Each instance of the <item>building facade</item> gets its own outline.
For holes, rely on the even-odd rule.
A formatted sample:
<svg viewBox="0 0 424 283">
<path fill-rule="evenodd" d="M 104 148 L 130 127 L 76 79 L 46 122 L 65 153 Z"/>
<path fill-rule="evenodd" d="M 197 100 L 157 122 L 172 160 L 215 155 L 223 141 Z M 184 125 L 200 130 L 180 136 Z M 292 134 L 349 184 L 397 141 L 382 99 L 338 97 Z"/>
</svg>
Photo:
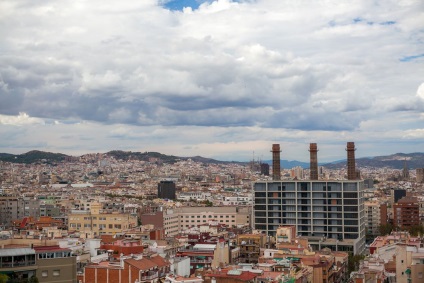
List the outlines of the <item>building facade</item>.
<svg viewBox="0 0 424 283">
<path fill-rule="evenodd" d="M 68 231 L 79 231 L 82 233 L 93 233 L 93 235 L 112 234 L 118 233 L 125 229 L 129 229 L 137 225 L 137 216 L 129 213 L 119 213 L 109 212 L 105 213 L 100 209 L 101 205 L 97 203 L 91 203 L 91 210 L 75 210 L 71 212 L 68 216 Z"/>
<path fill-rule="evenodd" d="M 380 226 L 386 224 L 387 224 L 387 204 L 385 203 L 373 202 L 366 202 L 364 203 L 365 213 L 365 226 L 368 234 L 370 235 L 374 235 L 375 236 L 380 234 Z"/>
<path fill-rule="evenodd" d="M 417 199 L 413 197 L 404 197 L 397 202 L 393 206 L 393 210 L 394 216 L 393 218 L 394 222 L 394 226 L 403 229 L 407 229 L 411 227 L 420 225 L 419 203 Z"/>
<path fill-rule="evenodd" d="M 160 181 L 160 183 L 158 185 L 158 198 L 175 200 L 176 196 L 176 186 L 174 182 L 172 181 Z"/>
<path fill-rule="evenodd" d="M 143 225 L 152 224 L 157 228 L 164 228 L 166 236 L 174 236 L 185 229 L 207 223 L 211 221 L 227 225 L 231 227 L 233 226 L 250 224 L 251 212 L 252 210 L 250 206 L 242 206 L 238 207 L 234 206 L 218 206 L 214 207 L 184 207 L 162 211 L 157 211 L 153 213 L 145 213 L 140 215 L 140 218 Z"/>
<path fill-rule="evenodd" d="M 333 242 L 341 250 L 361 253 L 365 247 L 365 219 L 363 189 L 363 182 L 359 180 L 325 181 L 312 180 L 308 181 L 262 181 L 254 184 L 255 203 L 253 217 L 253 228 L 263 231 L 268 235 L 275 236 L 277 228 L 281 225 L 295 225 L 298 235 L 307 237 L 310 243 L 328 246 L 325 242 Z"/>
</svg>

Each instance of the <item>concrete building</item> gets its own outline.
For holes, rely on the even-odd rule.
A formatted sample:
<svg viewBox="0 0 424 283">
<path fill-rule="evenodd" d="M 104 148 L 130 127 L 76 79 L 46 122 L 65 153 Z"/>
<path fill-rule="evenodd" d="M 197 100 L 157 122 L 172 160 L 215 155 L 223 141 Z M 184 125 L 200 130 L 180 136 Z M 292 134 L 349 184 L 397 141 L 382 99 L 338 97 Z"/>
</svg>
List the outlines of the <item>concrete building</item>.
<svg viewBox="0 0 424 283">
<path fill-rule="evenodd" d="M 366 201 L 368 202 L 364 202 L 365 214 L 365 227 L 369 235 L 373 235 L 376 236 L 380 234 L 380 225 L 384 225 L 388 223 L 387 214 L 387 204 L 385 203 L 374 202 Z"/>
<path fill-rule="evenodd" d="M 417 198 L 413 197 L 404 197 L 393 205 L 394 221 L 394 226 L 403 229 L 407 229 L 411 227 L 420 225 L 419 204 Z"/>
<path fill-rule="evenodd" d="M 195 191 L 191 191 L 193 192 L 183 192 L 179 193 L 177 199 L 179 200 L 190 201 L 194 200 L 196 201 L 211 200 L 212 198 L 212 194 L 209 192 Z"/>
<path fill-rule="evenodd" d="M 137 216 L 132 214 L 126 213 L 105 213 L 100 209 L 102 204 L 96 203 L 91 203 L 91 209 L 86 211 L 76 210 L 72 211 L 68 216 L 68 231 L 78 231 L 81 233 L 89 233 L 94 235 L 109 234 L 115 234 L 121 232 L 122 230 L 131 228 L 137 226 Z"/>
<path fill-rule="evenodd" d="M 406 190 L 404 189 L 392 189 L 391 193 L 392 197 L 392 199 L 393 203 L 397 203 L 400 199 L 406 196 Z"/>
<path fill-rule="evenodd" d="M 178 257 L 190 257 L 190 274 L 194 274 L 195 270 L 200 268 L 209 269 L 213 267 L 218 267 L 222 265 L 228 265 L 230 261 L 229 254 L 229 247 L 227 242 L 220 241 L 216 244 L 197 244 L 192 247 L 187 248 L 183 249 L 179 249 L 176 255 Z"/>
<path fill-rule="evenodd" d="M 158 228 L 164 228 L 166 236 L 174 236 L 185 229 L 207 223 L 211 221 L 232 226 L 250 224 L 251 211 L 253 210 L 248 206 L 235 207 L 237 206 L 216 206 L 214 207 L 185 207 L 170 209 L 163 211 L 160 210 L 152 213 L 144 213 L 140 214 L 140 219 L 143 225 L 151 224 Z"/>
<path fill-rule="evenodd" d="M 160 183 L 158 185 L 158 198 L 175 200 L 176 196 L 176 186 L 174 182 L 172 181 L 160 181 Z"/>
<path fill-rule="evenodd" d="M 180 229 L 183 229 L 209 222 L 209 221 L 213 221 L 230 226 L 234 226 L 248 224 L 250 223 L 251 211 L 251 207 L 247 206 L 242 207 L 228 206 L 223 206 L 221 207 L 183 207 L 176 210 L 179 215 L 179 223 Z"/>
<path fill-rule="evenodd" d="M 36 257 L 34 249 L 28 248 L 12 248 L 8 249 L 0 249 L 0 274 L 6 274 L 10 279 L 15 280 L 19 282 L 22 280 L 27 280 L 32 276 L 36 274 L 37 267 L 36 262 Z"/>
<path fill-rule="evenodd" d="M 76 266 L 76 257 L 71 255 L 71 250 L 57 246 L 43 246 L 41 247 L 34 247 L 36 254 L 38 267 L 36 273 L 37 278 L 39 278 L 40 282 L 52 283 L 54 282 L 75 283 L 77 275 Z"/>
<path fill-rule="evenodd" d="M 325 181 L 314 180 L 306 181 L 288 181 L 263 181 L 254 183 L 254 191 L 255 197 L 253 228 L 263 231 L 268 235 L 275 236 L 277 228 L 281 225 L 295 225 L 298 235 L 307 237 L 311 245 L 322 245 L 328 247 L 333 246 L 342 251 L 351 251 L 357 254 L 362 252 L 365 247 L 365 219 L 363 191 L 363 182 L 359 180 Z"/>
<path fill-rule="evenodd" d="M 23 198 L 17 196 L 11 195 L 4 195 L 0 197 L 0 226 L 9 227 L 13 226 L 13 220 L 21 218 L 25 216 L 25 202 Z"/>
<path fill-rule="evenodd" d="M 120 257 L 117 261 L 112 258 L 110 260 L 101 262 L 97 264 L 91 264 L 85 267 L 83 276 L 78 278 L 83 283 L 103 283 L 107 282 L 120 283 L 132 283 L 137 282 L 152 283 L 161 282 L 170 271 L 170 263 L 159 255 L 144 256 L 140 254 L 126 257 Z"/>
<path fill-rule="evenodd" d="M 237 235 L 237 245 L 240 249 L 240 252 L 238 260 L 239 263 L 258 263 L 258 260 L 261 254 L 261 248 L 265 248 L 267 244 L 267 235 L 260 233 L 262 234 L 247 234 Z"/>
</svg>

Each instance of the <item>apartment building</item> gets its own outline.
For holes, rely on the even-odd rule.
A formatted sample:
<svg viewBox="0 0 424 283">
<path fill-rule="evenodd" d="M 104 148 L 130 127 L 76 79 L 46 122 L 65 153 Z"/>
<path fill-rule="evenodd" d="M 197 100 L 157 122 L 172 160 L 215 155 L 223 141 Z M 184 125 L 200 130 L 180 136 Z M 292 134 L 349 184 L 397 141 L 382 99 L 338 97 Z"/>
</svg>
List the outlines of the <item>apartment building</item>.
<svg viewBox="0 0 424 283">
<path fill-rule="evenodd" d="M 209 192 L 194 191 L 190 192 L 180 192 L 178 195 L 177 199 L 187 201 L 194 200 L 198 201 L 199 200 L 211 200 L 211 198 L 212 194 Z"/>
<path fill-rule="evenodd" d="M 25 282 L 34 275 L 38 278 L 40 282 L 53 282 L 76 283 L 76 257 L 71 255 L 71 249 L 60 248 L 59 246 L 40 246 L 32 248 L 22 247 L 9 247 L 0 249 L 0 273 L 6 274 L 9 276 L 10 282 Z"/>
<path fill-rule="evenodd" d="M 261 255 L 261 248 L 265 248 L 267 241 L 267 236 L 264 234 L 243 234 L 241 235 L 237 235 L 237 245 L 240 249 L 239 258 L 236 260 L 240 263 L 258 263 L 259 256 Z"/>
<path fill-rule="evenodd" d="M 183 207 L 178 210 L 179 220 L 179 226 L 181 230 L 184 229 L 213 221 L 230 226 L 244 225 L 250 223 L 251 211 L 251 207 L 246 206 L 242 207 L 237 207 L 233 206 L 229 207 L 224 206 L 220 207 Z"/>
<path fill-rule="evenodd" d="M 380 234 L 380 229 L 378 228 L 382 225 L 387 224 L 387 204 L 385 203 L 373 202 L 366 201 L 368 202 L 364 202 L 365 214 L 365 224 L 366 230 L 369 235 L 375 235 L 375 236 Z"/>
<path fill-rule="evenodd" d="M 115 234 L 120 232 L 125 229 L 129 229 L 137 225 L 137 216 L 129 213 L 107 212 L 106 213 L 101 210 L 101 204 L 97 203 L 92 203 L 90 210 L 73 210 L 72 213 L 68 214 L 68 231 L 78 231 L 82 233 L 93 233 L 93 235 L 110 234 Z"/>
<path fill-rule="evenodd" d="M 417 198 L 413 197 L 402 197 L 398 202 L 393 205 L 394 221 L 394 226 L 403 229 L 407 229 L 411 227 L 420 225 L 419 204 Z"/>
<path fill-rule="evenodd" d="M 152 224 L 157 228 L 164 228 L 166 236 L 175 236 L 180 232 L 190 227 L 201 225 L 212 221 L 230 226 L 250 224 L 251 211 L 253 210 L 248 206 L 239 207 L 231 206 L 223 206 L 221 207 L 184 207 L 162 211 L 158 211 L 151 213 L 144 213 L 139 216 L 143 225 Z"/>
<path fill-rule="evenodd" d="M 13 226 L 13 221 L 25 217 L 29 217 L 38 218 L 40 215 L 40 207 L 39 202 L 37 199 L 26 197 L 22 197 L 14 195 L 0 195 L 0 226 L 9 227 Z"/>
<path fill-rule="evenodd" d="M 277 228 L 281 225 L 295 225 L 298 235 L 307 237 L 312 246 L 322 245 L 328 247 L 334 245 L 339 251 L 351 251 L 357 254 L 362 252 L 365 247 L 365 219 L 363 191 L 363 182 L 359 180 L 337 180 L 333 181 L 307 180 L 275 181 L 262 181 L 254 184 L 255 201 L 253 217 L 253 228 L 263 231 L 268 235 L 275 236 Z"/>
<path fill-rule="evenodd" d="M 104 283 L 108 282 L 119 283 L 131 283 L 135 282 L 152 283 L 161 282 L 170 271 L 170 263 L 158 255 L 144 256 L 139 254 L 137 255 L 120 257 L 120 260 L 111 260 L 98 263 L 97 264 L 93 263 L 85 267 L 83 276 L 79 277 L 79 282 L 86 283 Z"/>
<path fill-rule="evenodd" d="M 7 274 L 10 279 L 18 281 L 27 280 L 36 274 L 37 267 L 36 262 L 36 257 L 34 249 L 28 248 L 9 248 L 7 249 L 0 249 L 0 274 Z"/>
<path fill-rule="evenodd" d="M 39 278 L 40 282 L 53 283 L 53 282 L 74 283 L 76 282 L 77 272 L 76 268 L 77 264 L 76 261 L 76 257 L 71 255 L 71 250 L 57 246 L 44 246 L 40 247 L 34 247 L 36 254 L 37 269 L 36 274 L 37 278 Z"/>
</svg>

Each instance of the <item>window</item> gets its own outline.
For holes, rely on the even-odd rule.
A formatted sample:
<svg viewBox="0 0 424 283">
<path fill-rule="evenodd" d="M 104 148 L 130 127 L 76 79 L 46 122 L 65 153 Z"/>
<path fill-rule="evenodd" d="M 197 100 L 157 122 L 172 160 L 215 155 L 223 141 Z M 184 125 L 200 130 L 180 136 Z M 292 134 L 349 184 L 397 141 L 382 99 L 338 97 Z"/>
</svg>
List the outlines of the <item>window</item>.
<svg viewBox="0 0 424 283">
<path fill-rule="evenodd" d="M 48 272 L 49 271 L 46 270 L 42 271 L 42 275 L 41 273 L 42 277 L 48 277 Z"/>
<path fill-rule="evenodd" d="M 53 270 L 53 276 L 60 276 L 60 270 Z"/>
</svg>

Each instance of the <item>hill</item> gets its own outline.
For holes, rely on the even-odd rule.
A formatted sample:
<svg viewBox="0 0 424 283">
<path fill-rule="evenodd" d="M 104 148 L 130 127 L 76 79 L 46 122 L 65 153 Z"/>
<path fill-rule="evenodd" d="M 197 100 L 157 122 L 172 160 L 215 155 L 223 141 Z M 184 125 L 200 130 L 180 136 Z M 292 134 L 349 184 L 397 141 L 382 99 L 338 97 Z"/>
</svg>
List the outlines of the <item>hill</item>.
<svg viewBox="0 0 424 283">
<path fill-rule="evenodd" d="M 64 154 L 58 153 L 54 153 L 34 150 L 23 154 L 13 155 L 15 154 L 0 153 L 0 160 L 5 162 L 20 163 L 24 163 L 28 164 L 40 162 L 49 163 L 59 162 L 64 160 L 64 159 L 69 156 Z"/>
<path fill-rule="evenodd" d="M 381 168 L 386 167 L 396 169 L 403 169 L 406 161 L 407 168 L 411 169 L 424 168 L 424 153 L 411 153 L 407 154 L 403 153 L 397 153 L 392 155 L 384 156 L 380 156 L 364 158 L 357 158 L 356 163 L 358 167 L 370 167 Z M 322 164 L 327 168 L 334 169 L 341 168 L 346 166 L 346 160 L 326 164 Z"/>
<path fill-rule="evenodd" d="M 397 169 L 402 169 L 406 163 L 409 169 L 424 168 L 424 153 L 397 153 L 392 155 L 361 158 L 356 158 L 357 167 L 361 168 L 368 167 L 382 168 L 385 167 Z M 191 159 L 196 162 L 200 162 L 214 164 L 226 164 L 230 163 L 247 164 L 249 162 L 225 161 L 221 161 L 209 158 L 199 156 L 187 157 L 180 157 L 172 155 L 167 155 L 156 152 L 136 152 L 128 151 L 114 150 L 106 153 L 106 155 L 111 156 L 119 160 L 137 160 L 150 161 L 153 157 L 165 163 L 174 163 L 180 160 L 186 160 Z M 0 161 L 16 163 L 54 163 L 59 162 L 70 156 L 59 153 L 54 153 L 34 150 L 26 153 L 17 155 L 6 153 L 0 153 Z M 281 160 L 281 167 L 286 169 L 298 166 L 305 168 L 309 168 L 309 163 L 292 160 Z M 319 165 L 331 169 L 336 169 L 346 167 L 346 160 L 340 160 Z M 264 163 L 272 164 L 271 160 L 264 161 Z"/>
<path fill-rule="evenodd" d="M 167 163 L 174 163 L 182 158 L 176 156 L 170 155 L 166 155 L 156 152 L 137 152 L 127 151 L 113 150 L 115 151 L 110 151 L 105 154 L 109 156 L 113 157 L 118 160 L 136 160 L 149 161 L 150 158 L 157 158 Z"/>
</svg>

